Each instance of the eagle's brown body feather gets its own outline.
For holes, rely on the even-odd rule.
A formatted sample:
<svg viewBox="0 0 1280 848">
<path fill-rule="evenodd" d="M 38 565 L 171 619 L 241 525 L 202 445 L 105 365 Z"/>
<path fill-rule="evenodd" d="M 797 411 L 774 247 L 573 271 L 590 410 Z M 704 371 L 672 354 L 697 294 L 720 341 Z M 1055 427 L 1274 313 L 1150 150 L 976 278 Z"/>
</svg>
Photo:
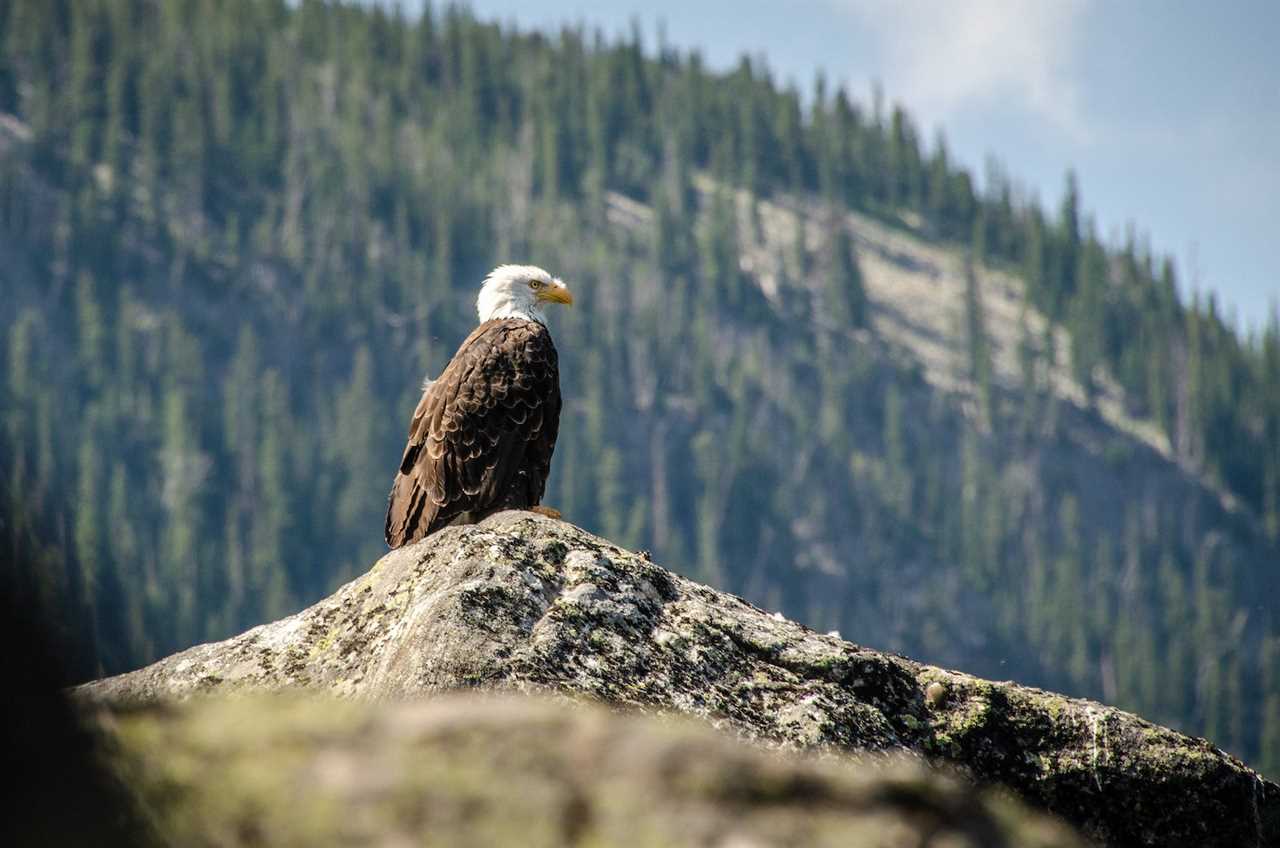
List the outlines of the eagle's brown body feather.
<svg viewBox="0 0 1280 848">
<path fill-rule="evenodd" d="M 413 414 L 405 451 L 389 497 L 385 536 L 392 549 L 414 542 L 455 521 L 476 521 L 500 509 L 536 507 L 543 495 L 556 439 L 561 405 L 557 354 L 547 328 L 537 321 L 509 318 L 482 322 L 463 343 L 439 378 L 427 387 Z"/>
</svg>

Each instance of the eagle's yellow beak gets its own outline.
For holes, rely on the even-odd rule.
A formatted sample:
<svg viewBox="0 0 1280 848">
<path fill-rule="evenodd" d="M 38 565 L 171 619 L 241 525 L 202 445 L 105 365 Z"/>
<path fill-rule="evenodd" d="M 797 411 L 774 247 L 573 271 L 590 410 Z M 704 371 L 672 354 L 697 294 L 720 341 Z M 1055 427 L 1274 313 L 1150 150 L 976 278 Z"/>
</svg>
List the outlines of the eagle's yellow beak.
<svg viewBox="0 0 1280 848">
<path fill-rule="evenodd" d="M 568 305 L 572 305 L 574 301 L 572 294 L 564 283 L 558 281 L 538 292 L 537 296 L 537 300 L 543 302 L 553 302 Z"/>
</svg>

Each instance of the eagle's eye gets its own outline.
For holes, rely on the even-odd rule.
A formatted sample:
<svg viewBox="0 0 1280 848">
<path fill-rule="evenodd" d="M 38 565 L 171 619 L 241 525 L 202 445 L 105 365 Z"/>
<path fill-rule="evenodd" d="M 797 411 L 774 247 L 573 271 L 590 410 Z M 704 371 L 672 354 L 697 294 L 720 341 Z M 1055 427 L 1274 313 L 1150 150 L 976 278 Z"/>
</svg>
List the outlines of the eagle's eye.
<svg viewBox="0 0 1280 848">
<path fill-rule="evenodd" d="M 529 282 L 529 286 L 534 290 L 538 290 L 542 288 L 547 284 L 542 281 L 534 279 Z"/>
</svg>

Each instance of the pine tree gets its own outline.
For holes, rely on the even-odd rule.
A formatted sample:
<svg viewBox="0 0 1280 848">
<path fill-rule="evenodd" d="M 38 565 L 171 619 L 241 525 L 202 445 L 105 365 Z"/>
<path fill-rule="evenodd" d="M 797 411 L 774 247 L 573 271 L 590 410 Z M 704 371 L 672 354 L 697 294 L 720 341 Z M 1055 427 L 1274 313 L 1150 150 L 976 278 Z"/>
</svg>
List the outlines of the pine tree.
<svg viewBox="0 0 1280 848">
<path fill-rule="evenodd" d="M 1074 286 L 1075 294 L 1068 311 L 1068 322 L 1071 332 L 1071 363 L 1076 380 L 1084 388 L 1087 402 L 1093 404 L 1097 391 L 1096 372 L 1103 354 L 1099 317 L 1107 284 L 1106 256 L 1101 245 L 1091 237 L 1084 245 L 1073 249 L 1079 256 L 1079 260 L 1071 260 L 1077 276 Z"/>
<path fill-rule="evenodd" d="M 338 400 L 335 419 L 336 429 L 334 445 L 337 462 L 344 473 L 336 504 L 336 519 L 339 527 L 354 533 L 363 527 L 378 526 L 382 501 L 372 483 L 379 478 L 373 458 L 379 455 L 379 430 L 375 425 L 379 417 L 369 414 L 376 406 L 372 355 L 364 345 L 356 349 L 350 380 Z"/>
<path fill-rule="evenodd" d="M 123 463 L 117 460 L 113 465 L 107 501 L 107 526 L 111 529 L 105 539 L 121 590 L 121 608 L 117 613 L 124 635 L 122 645 L 113 646 L 118 652 L 133 661 L 147 661 L 155 658 L 148 632 L 148 623 L 145 612 L 147 594 L 154 590 L 142 565 L 143 552 L 136 526 L 135 511 L 130 507 L 128 474 Z"/>
<path fill-rule="evenodd" d="M 1067 303 L 1077 288 L 1078 273 L 1077 268 L 1081 244 L 1078 190 L 1075 174 L 1069 171 L 1066 178 L 1066 185 L 1059 217 L 1057 255 L 1059 263 L 1057 278 L 1054 282 L 1054 314 L 1061 314 L 1062 306 Z"/>
<path fill-rule="evenodd" d="M 863 327 L 867 325 L 869 308 L 865 289 L 853 241 L 847 228 L 833 211 L 827 214 L 829 223 L 827 229 L 831 234 L 828 240 L 828 255 L 826 259 L 826 302 L 829 312 L 837 327 Z"/>
<path fill-rule="evenodd" d="M 172 591 L 173 613 L 172 638 L 183 642 L 194 641 L 198 632 L 196 587 L 199 567 L 197 560 L 198 542 L 201 532 L 197 495 L 203 476 L 204 462 L 193 439 L 193 424 L 189 410 L 190 404 L 185 391 L 175 386 L 166 391 L 164 406 L 164 432 L 163 457 L 164 479 L 163 499 L 166 515 L 163 555 L 166 570 L 165 581 Z"/>
<path fill-rule="evenodd" d="M 949 162 L 945 138 L 939 131 L 935 144 L 934 154 L 929 163 L 926 208 L 929 216 L 938 232 L 945 234 L 953 232 L 955 223 L 952 219 L 951 186 L 952 168 Z M 975 261 L 981 261 L 981 255 L 975 251 Z"/>
<path fill-rule="evenodd" d="M 993 424 L 993 367 L 985 322 L 985 312 L 982 300 L 981 286 L 970 261 L 966 261 L 964 269 L 965 281 L 965 331 L 968 353 L 969 376 L 973 383 L 978 412 L 979 426 L 988 430 Z"/>
<path fill-rule="evenodd" d="M 74 517 L 74 556 L 79 569 L 77 584 L 79 627 L 84 631 L 88 650 L 97 653 L 99 649 L 98 619 L 97 608 L 105 561 L 103 531 L 101 515 L 102 493 L 102 445 L 95 417 L 91 415 L 86 420 L 81 435 L 81 446 L 76 469 L 78 481 L 77 508 Z"/>
<path fill-rule="evenodd" d="M 1259 712 L 1262 722 L 1260 732 L 1258 769 L 1268 776 L 1280 775 L 1280 637 L 1271 636 L 1263 640 L 1259 656 L 1262 703 Z"/>
<path fill-rule="evenodd" d="M 249 591 L 248 596 L 254 600 L 256 609 L 245 610 L 252 618 L 266 620 L 282 614 L 288 606 L 289 591 L 284 541 L 289 528 L 291 511 L 290 486 L 287 468 L 287 441 L 290 428 L 286 385 L 279 371 L 271 367 L 264 373 L 259 391 L 262 407 L 261 441 L 258 451 L 258 506 L 252 517 Z"/>
<path fill-rule="evenodd" d="M 105 383 L 106 367 L 109 361 L 106 345 L 107 334 L 105 317 L 97 300 L 95 280 L 88 272 L 81 272 L 78 278 L 76 295 L 77 317 L 77 354 L 88 384 L 96 389 Z"/>
<path fill-rule="evenodd" d="M 889 495 L 891 504 L 901 518 L 905 519 L 910 515 L 912 499 L 911 487 L 912 483 L 905 440 L 902 397 L 896 382 L 890 382 L 885 391 L 883 434 L 885 459 L 889 480 Z"/>
</svg>

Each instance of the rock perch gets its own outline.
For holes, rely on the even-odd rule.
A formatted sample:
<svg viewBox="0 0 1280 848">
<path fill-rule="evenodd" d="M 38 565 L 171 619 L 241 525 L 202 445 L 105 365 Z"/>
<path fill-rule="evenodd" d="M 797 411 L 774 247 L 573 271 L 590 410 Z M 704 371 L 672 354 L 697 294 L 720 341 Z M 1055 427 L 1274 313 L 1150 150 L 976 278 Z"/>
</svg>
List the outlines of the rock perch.
<svg viewBox="0 0 1280 848">
<path fill-rule="evenodd" d="M 1104 705 L 1008 683 L 991 682 L 861 647 L 814 631 L 660 568 L 646 559 L 565 523 L 527 513 L 507 512 L 470 527 L 450 528 L 382 558 L 370 571 L 304 611 L 222 642 L 193 647 L 148 667 L 81 687 L 81 696 L 122 706 L 216 692 L 306 689 L 352 699 L 401 699 L 458 688 L 478 687 L 587 695 L 607 703 L 690 714 L 747 738 L 786 748 L 905 752 L 958 767 L 982 781 L 1003 784 L 1034 805 L 1054 812 L 1103 845 L 1280 846 L 1280 788 L 1203 739 L 1192 738 Z"/>
</svg>

